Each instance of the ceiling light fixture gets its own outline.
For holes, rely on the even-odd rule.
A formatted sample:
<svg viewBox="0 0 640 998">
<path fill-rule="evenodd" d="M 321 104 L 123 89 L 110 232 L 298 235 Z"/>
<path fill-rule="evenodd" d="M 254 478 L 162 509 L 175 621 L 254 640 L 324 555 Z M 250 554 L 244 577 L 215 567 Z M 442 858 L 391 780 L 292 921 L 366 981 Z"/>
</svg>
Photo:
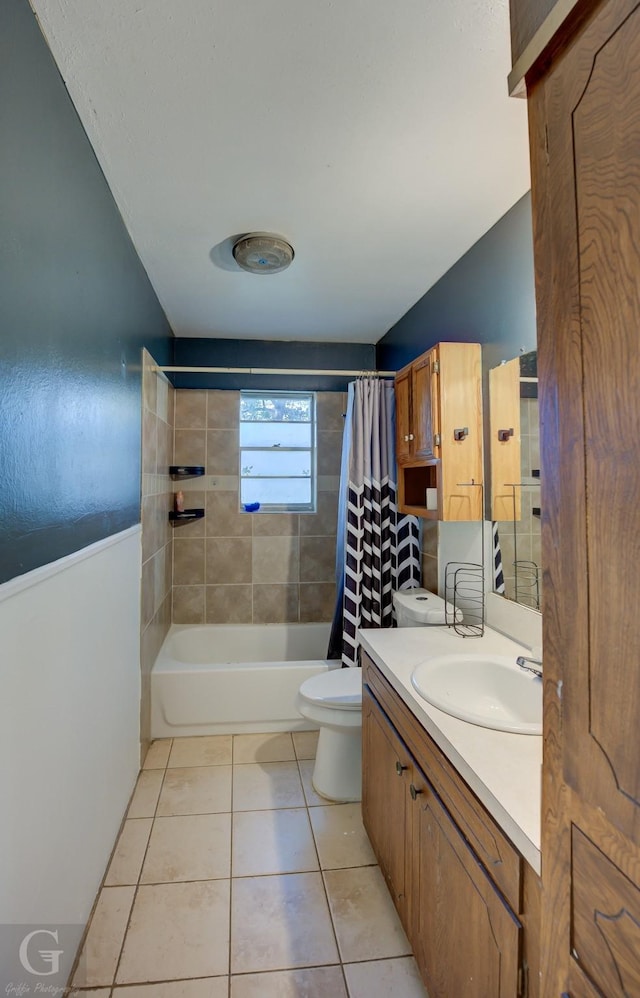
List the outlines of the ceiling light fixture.
<svg viewBox="0 0 640 998">
<path fill-rule="evenodd" d="M 292 246 L 283 238 L 272 233 L 249 233 L 237 240 L 233 247 L 233 256 L 240 267 L 247 272 L 259 274 L 274 274 L 285 270 L 291 263 L 295 255 Z"/>
</svg>

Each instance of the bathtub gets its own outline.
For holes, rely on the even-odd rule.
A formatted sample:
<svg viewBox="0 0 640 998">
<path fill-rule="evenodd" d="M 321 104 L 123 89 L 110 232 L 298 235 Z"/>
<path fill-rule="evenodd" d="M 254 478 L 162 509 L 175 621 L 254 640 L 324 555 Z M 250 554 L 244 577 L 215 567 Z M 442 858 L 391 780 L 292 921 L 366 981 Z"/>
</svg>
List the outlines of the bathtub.
<svg viewBox="0 0 640 998">
<path fill-rule="evenodd" d="M 260 625 L 171 625 L 151 673 L 151 738 L 162 737 L 299 730 L 312 727 L 299 714 L 294 704 L 300 684 L 306 679 L 341 663 L 325 659 L 330 630 L 330 624 L 294 624 Z"/>
</svg>

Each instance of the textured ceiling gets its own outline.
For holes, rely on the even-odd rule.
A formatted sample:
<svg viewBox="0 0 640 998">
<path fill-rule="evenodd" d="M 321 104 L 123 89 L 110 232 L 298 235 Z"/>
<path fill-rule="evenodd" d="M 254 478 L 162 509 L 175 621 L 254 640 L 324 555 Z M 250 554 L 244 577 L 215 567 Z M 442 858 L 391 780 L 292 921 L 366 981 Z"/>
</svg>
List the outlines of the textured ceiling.
<svg viewBox="0 0 640 998">
<path fill-rule="evenodd" d="M 508 98 L 506 80 L 509 67 L 508 0 L 270 0 L 31 0 L 132 238 L 176 335 L 375 342 L 529 187 L 525 102 Z M 272 276 L 246 274 L 238 269 L 230 254 L 229 238 L 255 229 L 282 233 L 295 247 L 296 257 L 288 271 Z"/>
</svg>

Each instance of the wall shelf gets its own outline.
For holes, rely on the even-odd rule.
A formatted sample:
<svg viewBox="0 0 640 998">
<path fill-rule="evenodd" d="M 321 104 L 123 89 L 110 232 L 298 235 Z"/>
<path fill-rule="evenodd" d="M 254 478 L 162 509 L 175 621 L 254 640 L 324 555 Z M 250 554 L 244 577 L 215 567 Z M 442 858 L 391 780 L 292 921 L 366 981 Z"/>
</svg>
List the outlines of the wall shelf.
<svg viewBox="0 0 640 998">
<path fill-rule="evenodd" d="M 205 468 L 202 466 L 169 466 L 169 474 L 173 480 L 178 480 L 190 478 L 200 477 L 205 474 Z"/>
<path fill-rule="evenodd" d="M 193 521 L 204 517 L 205 513 L 204 509 L 193 508 L 195 509 L 186 509 L 182 511 L 169 511 L 169 521 L 175 526 L 185 522 Z"/>
</svg>

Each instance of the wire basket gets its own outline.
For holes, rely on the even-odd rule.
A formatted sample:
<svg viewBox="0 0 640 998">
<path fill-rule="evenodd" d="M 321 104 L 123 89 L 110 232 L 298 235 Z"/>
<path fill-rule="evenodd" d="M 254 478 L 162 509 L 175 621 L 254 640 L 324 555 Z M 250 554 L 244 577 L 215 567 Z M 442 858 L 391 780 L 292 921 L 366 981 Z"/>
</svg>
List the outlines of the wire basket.
<svg viewBox="0 0 640 998">
<path fill-rule="evenodd" d="M 448 562 L 445 568 L 445 599 L 446 603 L 445 616 L 446 623 L 461 637 L 483 637 L 485 625 L 485 574 L 483 564 L 459 562 Z"/>
</svg>

